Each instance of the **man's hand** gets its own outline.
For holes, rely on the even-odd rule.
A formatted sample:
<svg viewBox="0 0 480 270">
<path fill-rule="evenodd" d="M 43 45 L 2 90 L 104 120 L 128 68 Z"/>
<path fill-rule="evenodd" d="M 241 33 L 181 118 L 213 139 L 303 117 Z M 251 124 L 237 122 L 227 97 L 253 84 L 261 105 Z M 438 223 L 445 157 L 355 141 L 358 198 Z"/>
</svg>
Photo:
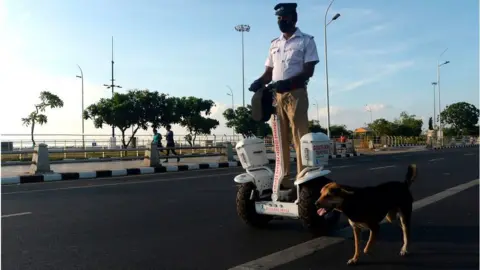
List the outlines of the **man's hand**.
<svg viewBox="0 0 480 270">
<path fill-rule="evenodd" d="M 249 88 L 249 91 L 253 92 L 257 92 L 260 89 L 264 87 L 263 81 L 261 77 L 260 79 L 255 80 L 251 85 Z"/>
<path fill-rule="evenodd" d="M 281 80 L 276 82 L 275 84 L 275 88 L 277 93 L 284 93 L 290 91 L 292 87 L 292 81 L 288 79 L 286 80 Z"/>
</svg>

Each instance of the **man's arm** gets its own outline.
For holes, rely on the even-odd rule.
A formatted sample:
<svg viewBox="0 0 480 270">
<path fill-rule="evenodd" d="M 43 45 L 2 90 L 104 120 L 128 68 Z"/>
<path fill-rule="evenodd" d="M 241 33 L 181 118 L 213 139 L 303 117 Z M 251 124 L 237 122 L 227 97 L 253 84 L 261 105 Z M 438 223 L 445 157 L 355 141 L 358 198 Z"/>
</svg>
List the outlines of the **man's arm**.
<svg viewBox="0 0 480 270">
<path fill-rule="evenodd" d="M 267 66 L 266 66 L 265 70 L 261 77 L 258 79 L 261 79 L 263 84 L 267 84 L 271 82 L 272 78 L 273 67 Z"/>
</svg>

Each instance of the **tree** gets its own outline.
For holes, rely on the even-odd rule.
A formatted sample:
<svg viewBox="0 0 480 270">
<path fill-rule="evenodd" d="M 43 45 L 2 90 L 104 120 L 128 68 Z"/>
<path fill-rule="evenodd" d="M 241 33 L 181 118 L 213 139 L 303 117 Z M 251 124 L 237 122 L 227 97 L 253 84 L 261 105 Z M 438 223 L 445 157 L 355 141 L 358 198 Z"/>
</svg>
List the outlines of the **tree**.
<svg viewBox="0 0 480 270">
<path fill-rule="evenodd" d="M 342 134 L 344 135 L 351 136 L 353 132 L 352 132 L 348 130 L 347 129 L 345 125 L 331 125 L 330 128 L 330 136 L 333 137 L 338 137 L 342 135 Z"/>
<path fill-rule="evenodd" d="M 327 130 L 326 129 L 321 127 L 321 126 L 317 120 L 310 120 L 309 123 L 309 132 L 316 133 L 321 132 L 327 134 Z"/>
<path fill-rule="evenodd" d="M 393 129 L 393 123 L 390 122 L 383 118 L 379 118 L 372 122 L 373 123 L 368 124 L 368 126 L 376 135 L 377 136 L 391 136 L 395 135 Z"/>
<path fill-rule="evenodd" d="M 250 136 L 254 135 L 260 137 L 264 137 L 272 134 L 272 130 L 268 123 L 264 122 L 260 122 L 254 121 L 251 116 L 252 112 L 251 113 L 252 108 L 251 105 L 247 105 L 247 107 L 237 107 L 235 111 L 231 109 L 224 110 L 223 117 L 227 120 L 226 126 L 234 129 L 237 134 L 241 134 L 244 138 Z"/>
<path fill-rule="evenodd" d="M 202 116 L 202 114 L 206 116 L 211 115 L 211 110 L 216 104 L 211 100 L 205 100 L 191 96 L 189 97 L 183 97 L 176 100 L 176 107 L 179 112 L 180 120 L 179 122 L 181 126 L 187 129 L 191 138 L 192 143 L 194 144 L 197 135 L 204 135 L 211 134 L 211 131 L 219 125 L 219 121 L 214 119 Z"/>
<path fill-rule="evenodd" d="M 31 139 L 34 147 L 36 144 L 34 137 L 34 131 L 36 123 L 40 125 L 46 124 L 48 119 L 44 113 L 47 108 L 62 108 L 64 104 L 62 100 L 58 96 L 47 91 L 42 91 L 39 97 L 41 101 L 40 103 L 35 105 L 35 111 L 31 112 L 28 117 L 21 119 L 24 125 L 28 127 L 30 124 L 31 128 Z"/>
<path fill-rule="evenodd" d="M 440 114 L 442 124 L 448 124 L 457 134 L 474 135 L 478 133 L 479 109 L 472 104 L 465 102 L 457 102 L 446 107 Z"/>
<path fill-rule="evenodd" d="M 400 114 L 400 118 L 395 120 L 393 123 L 394 124 L 393 128 L 395 136 L 404 136 L 408 137 L 415 136 L 419 136 L 422 132 L 423 120 L 419 119 L 416 119 L 416 115 L 410 115 L 406 112 L 404 111 Z"/>
<path fill-rule="evenodd" d="M 167 95 L 156 92 L 151 92 L 147 90 L 135 90 L 130 90 L 126 93 L 115 93 L 113 97 L 107 99 L 103 98 L 95 104 L 90 105 L 84 112 L 84 119 L 93 119 L 95 128 L 102 128 L 104 124 L 117 127 L 121 132 L 123 148 L 127 148 L 133 139 L 134 136 L 139 129 L 147 130 L 149 123 L 156 127 L 164 123 L 169 119 L 168 115 L 171 115 L 168 110 L 171 107 L 167 101 Z M 125 132 L 131 128 L 133 129 L 132 135 L 127 143 L 125 137 Z"/>
<path fill-rule="evenodd" d="M 433 130 L 434 129 L 433 126 L 433 121 L 431 116 L 428 121 L 428 128 L 429 130 Z"/>
</svg>

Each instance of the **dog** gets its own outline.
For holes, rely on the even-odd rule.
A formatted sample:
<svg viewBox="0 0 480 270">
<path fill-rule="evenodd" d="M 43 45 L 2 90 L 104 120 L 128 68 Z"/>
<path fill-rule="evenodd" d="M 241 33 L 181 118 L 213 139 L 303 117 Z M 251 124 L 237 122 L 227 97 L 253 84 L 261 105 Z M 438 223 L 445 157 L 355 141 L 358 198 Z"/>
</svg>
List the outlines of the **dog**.
<svg viewBox="0 0 480 270">
<path fill-rule="evenodd" d="M 320 191 L 320 198 L 314 203 L 318 210 L 317 213 L 321 216 L 332 210 L 343 212 L 346 216 L 353 230 L 355 245 L 355 251 L 353 256 L 346 264 L 353 265 L 357 263 L 360 255 L 360 237 L 361 229 L 369 229 L 370 233 L 368 241 L 364 249 L 364 253 L 368 254 L 377 235 L 379 230 L 381 221 L 385 218 L 390 224 L 399 217 L 403 235 L 403 245 L 400 251 L 400 256 L 405 256 L 408 252 L 413 199 L 410 188 L 417 175 L 417 168 L 414 163 L 408 166 L 404 182 L 393 181 L 369 187 L 354 187 L 338 184 L 334 182 L 326 184 Z"/>
</svg>

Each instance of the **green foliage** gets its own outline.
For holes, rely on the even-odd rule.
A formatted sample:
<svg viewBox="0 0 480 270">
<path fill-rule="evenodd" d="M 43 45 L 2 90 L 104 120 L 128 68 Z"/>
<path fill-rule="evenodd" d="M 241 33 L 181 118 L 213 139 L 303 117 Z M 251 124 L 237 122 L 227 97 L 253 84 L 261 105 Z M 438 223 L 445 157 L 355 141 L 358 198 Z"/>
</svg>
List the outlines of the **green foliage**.
<svg viewBox="0 0 480 270">
<path fill-rule="evenodd" d="M 245 137 L 254 135 L 260 137 L 262 137 L 273 134 L 271 128 L 268 123 L 262 122 L 257 122 L 252 119 L 251 114 L 252 105 L 247 105 L 247 107 L 238 107 L 234 112 L 231 108 L 224 111 L 223 116 L 227 121 L 226 126 L 230 128 L 234 128 L 235 132 L 242 135 L 245 139 Z"/>
<path fill-rule="evenodd" d="M 372 122 L 373 123 L 368 124 L 368 127 L 378 136 L 394 136 L 393 125 L 394 124 L 390 122 L 383 118 L 379 118 Z"/>
<path fill-rule="evenodd" d="M 211 110 L 216 104 L 211 100 L 205 100 L 191 96 L 189 97 L 184 97 L 176 99 L 176 111 L 178 112 L 178 116 L 180 116 L 180 125 L 188 130 L 192 143 L 194 144 L 197 135 L 204 135 L 211 134 L 211 131 L 216 128 L 220 124 L 217 120 L 209 118 L 202 116 L 202 114 L 206 116 L 211 115 Z"/>
<path fill-rule="evenodd" d="M 450 126 L 454 133 L 458 135 L 474 135 L 478 134 L 479 109 L 472 104 L 465 102 L 459 102 L 450 105 L 445 108 L 440 114 L 442 124 L 446 124 Z"/>
<path fill-rule="evenodd" d="M 58 96 L 47 91 L 42 91 L 40 94 L 40 103 L 35 105 L 35 111 L 31 112 L 28 117 L 21 119 L 24 125 L 27 126 L 31 125 L 31 138 L 33 146 L 37 145 L 34 139 L 34 129 L 37 122 L 40 125 L 46 124 L 48 120 L 47 115 L 43 114 L 47 108 L 62 108 L 64 104 L 62 100 Z"/>
<path fill-rule="evenodd" d="M 351 131 L 347 130 L 346 126 L 344 125 L 331 125 L 330 128 L 330 136 L 333 137 L 339 137 L 343 134 L 345 136 L 350 136 L 354 133 Z"/>
<path fill-rule="evenodd" d="M 419 136 L 422 131 L 423 120 L 417 119 L 415 115 L 410 115 L 406 112 L 402 112 L 400 115 L 400 118 L 396 119 L 392 122 L 382 118 L 377 119 L 367 126 L 374 131 L 377 136 L 404 136 L 408 137 L 413 136 Z"/>
<path fill-rule="evenodd" d="M 327 134 L 327 130 L 321 126 L 317 120 L 310 120 L 309 123 L 309 132 L 316 133 L 321 132 Z"/>
<path fill-rule="evenodd" d="M 398 136 L 405 136 L 410 137 L 414 136 L 418 136 L 422 133 L 423 120 L 420 119 L 416 119 L 416 115 L 410 115 L 406 112 L 405 111 L 400 114 L 400 118 L 399 119 L 395 119 L 394 124 L 394 133 Z"/>
<path fill-rule="evenodd" d="M 102 128 L 104 124 L 116 127 L 121 131 L 122 139 L 122 143 L 124 147 L 128 147 L 137 131 L 140 129 L 147 130 L 149 124 L 155 127 L 168 124 L 171 121 L 178 121 L 178 117 L 172 114 L 174 103 L 167 95 L 156 92 L 151 92 L 147 90 L 139 90 L 135 89 L 124 93 L 115 93 L 113 97 L 107 99 L 103 98 L 95 104 L 88 106 L 84 113 L 84 119 L 92 119 L 96 128 Z M 129 128 L 133 128 L 133 134 L 126 143 L 125 133 Z"/>
</svg>

